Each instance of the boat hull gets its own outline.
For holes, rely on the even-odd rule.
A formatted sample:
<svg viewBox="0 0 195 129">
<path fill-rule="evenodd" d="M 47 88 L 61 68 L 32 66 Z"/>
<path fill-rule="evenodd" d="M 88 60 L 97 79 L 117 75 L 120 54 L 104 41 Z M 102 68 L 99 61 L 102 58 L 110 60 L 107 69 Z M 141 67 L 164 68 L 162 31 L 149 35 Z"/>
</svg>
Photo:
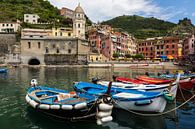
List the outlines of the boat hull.
<svg viewBox="0 0 195 129">
<path fill-rule="evenodd" d="M 83 119 L 87 119 L 95 116 L 96 114 L 96 104 L 97 98 L 96 98 L 93 96 L 91 96 L 83 94 L 76 95 L 76 93 L 73 94 L 63 90 L 45 87 L 40 86 L 38 87 L 30 87 L 25 98 L 28 105 L 32 107 L 35 111 L 44 113 L 45 114 L 56 118 L 68 120 L 73 121 L 78 121 Z"/>
<path fill-rule="evenodd" d="M 171 84 L 164 84 L 158 85 L 150 84 L 152 85 L 144 84 L 130 84 L 119 82 L 113 82 L 112 85 L 112 87 L 117 88 L 125 89 L 130 90 L 128 89 L 135 90 L 140 90 L 152 92 L 159 92 L 170 91 L 170 92 L 173 96 L 174 99 L 176 96 L 177 91 L 178 87 L 179 86 L 175 83 L 177 82 L 175 82 Z M 97 83 L 103 86 L 108 86 L 109 82 L 107 81 L 101 81 L 97 82 Z"/>
<path fill-rule="evenodd" d="M 115 107 L 118 108 L 124 109 L 127 110 L 141 111 L 144 112 L 142 111 L 147 112 L 163 112 L 166 106 L 167 102 L 163 97 L 158 97 L 150 100 L 151 102 L 150 104 L 136 105 L 136 101 L 121 100 L 119 101 L 116 100 Z"/>
</svg>

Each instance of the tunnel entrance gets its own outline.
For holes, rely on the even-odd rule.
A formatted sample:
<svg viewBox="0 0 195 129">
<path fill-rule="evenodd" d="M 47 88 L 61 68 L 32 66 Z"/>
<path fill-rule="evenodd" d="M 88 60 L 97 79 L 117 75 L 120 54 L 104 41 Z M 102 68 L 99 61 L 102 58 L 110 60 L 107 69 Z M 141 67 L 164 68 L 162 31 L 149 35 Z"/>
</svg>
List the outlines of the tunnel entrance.
<svg viewBox="0 0 195 129">
<path fill-rule="evenodd" d="M 30 59 L 28 63 L 30 65 L 40 65 L 40 61 L 37 59 Z"/>
</svg>

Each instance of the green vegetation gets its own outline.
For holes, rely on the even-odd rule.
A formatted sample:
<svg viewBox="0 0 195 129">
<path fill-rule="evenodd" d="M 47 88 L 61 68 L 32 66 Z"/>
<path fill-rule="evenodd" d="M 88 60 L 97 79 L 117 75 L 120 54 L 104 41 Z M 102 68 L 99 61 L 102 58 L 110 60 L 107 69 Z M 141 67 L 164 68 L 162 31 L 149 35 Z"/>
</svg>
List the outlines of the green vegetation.
<svg viewBox="0 0 195 129">
<path fill-rule="evenodd" d="M 190 19 L 186 18 L 182 19 L 184 20 L 179 20 L 179 23 L 176 25 L 178 26 L 176 26 L 169 31 L 169 34 L 172 35 L 177 36 L 181 39 L 183 39 L 186 37 L 184 36 L 195 34 L 194 31 L 195 33 L 195 28 L 193 24 L 192 24 Z"/>
<path fill-rule="evenodd" d="M 60 16 L 60 12 L 58 8 L 51 5 L 49 1 L 45 0 L 0 0 L 0 22 L 16 21 L 17 19 L 21 21 L 23 21 L 24 14 L 38 14 L 40 17 L 39 22 L 46 23 L 50 23 L 50 25 L 46 24 L 42 25 L 38 25 L 22 24 L 22 27 L 39 28 L 51 28 L 52 26 L 59 27 L 72 27 L 72 20 L 70 19 L 65 18 L 62 16 Z M 87 24 L 90 25 L 91 23 L 91 22 L 88 17 L 87 19 Z"/>
<path fill-rule="evenodd" d="M 150 37 L 154 37 L 163 36 L 167 35 L 168 30 L 169 30 L 176 26 L 174 23 L 168 22 L 154 18 L 146 18 L 134 15 L 132 16 L 127 16 L 123 15 L 125 16 L 120 16 L 107 21 L 102 22 L 102 24 L 106 24 L 110 25 L 117 30 L 122 31 L 126 31 L 129 33 L 133 34 L 136 38 L 140 39 L 144 39 Z"/>
<path fill-rule="evenodd" d="M 137 54 L 131 57 L 134 59 L 138 59 L 143 60 L 144 58 L 145 57 L 141 54 Z"/>
</svg>

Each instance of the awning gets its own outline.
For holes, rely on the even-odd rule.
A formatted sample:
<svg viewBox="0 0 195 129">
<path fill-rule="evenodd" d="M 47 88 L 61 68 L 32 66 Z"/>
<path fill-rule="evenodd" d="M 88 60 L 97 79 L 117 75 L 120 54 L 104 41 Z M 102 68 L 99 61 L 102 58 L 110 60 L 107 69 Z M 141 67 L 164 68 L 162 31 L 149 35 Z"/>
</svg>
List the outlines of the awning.
<svg viewBox="0 0 195 129">
<path fill-rule="evenodd" d="M 172 59 L 173 59 L 175 58 L 171 55 L 167 55 L 167 58 L 171 60 Z"/>
</svg>

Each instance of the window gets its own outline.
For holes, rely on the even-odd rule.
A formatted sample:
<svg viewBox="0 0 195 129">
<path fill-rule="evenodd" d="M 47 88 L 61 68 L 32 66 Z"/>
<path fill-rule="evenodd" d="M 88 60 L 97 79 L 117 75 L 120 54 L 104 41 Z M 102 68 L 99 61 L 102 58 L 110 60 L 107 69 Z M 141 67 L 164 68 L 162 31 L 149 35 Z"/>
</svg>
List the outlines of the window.
<svg viewBox="0 0 195 129">
<path fill-rule="evenodd" d="M 26 20 L 26 22 L 29 22 L 29 20 Z"/>
<path fill-rule="evenodd" d="M 33 15 L 33 18 L 35 18 L 35 15 Z"/>
<path fill-rule="evenodd" d="M 166 55 L 167 54 L 170 52 L 166 51 Z"/>
<path fill-rule="evenodd" d="M 45 49 L 45 53 L 49 53 L 49 50 L 47 46 Z"/>
<path fill-rule="evenodd" d="M 172 45 L 172 48 L 174 48 L 174 45 Z"/>
<path fill-rule="evenodd" d="M 80 28 L 80 24 L 78 24 L 78 28 Z"/>
<path fill-rule="evenodd" d="M 151 48 L 151 52 L 153 50 L 152 46 Z"/>
<path fill-rule="evenodd" d="M 157 46 L 157 49 L 159 49 L 159 46 Z"/>
<path fill-rule="evenodd" d="M 40 50 L 41 46 L 40 42 L 38 42 L 38 43 L 38 47 Z"/>
<path fill-rule="evenodd" d="M 30 50 L 31 46 L 31 42 L 28 42 L 28 47 Z"/>
<path fill-rule="evenodd" d="M 13 24 L 11 24 L 11 26 L 12 28 Z"/>
<path fill-rule="evenodd" d="M 27 18 L 30 16 L 26 15 Z"/>
<path fill-rule="evenodd" d="M 9 26 L 9 24 L 6 25 Z"/>
<path fill-rule="evenodd" d="M 78 34 L 80 34 L 80 30 L 79 29 Z"/>
<path fill-rule="evenodd" d="M 2 24 L 3 27 L 6 25 Z"/>
<path fill-rule="evenodd" d="M 71 33 L 68 33 L 68 36 L 71 36 Z"/>
<path fill-rule="evenodd" d="M 59 53 L 59 48 L 57 48 L 56 53 Z"/>
<path fill-rule="evenodd" d="M 172 54 L 174 54 L 174 51 L 172 51 Z"/>
<path fill-rule="evenodd" d="M 80 18 L 80 14 L 78 14 L 79 19 Z"/>
<path fill-rule="evenodd" d="M 68 49 L 68 53 L 70 54 L 71 53 L 71 49 Z"/>
<path fill-rule="evenodd" d="M 54 43 L 53 46 L 54 49 L 56 47 Z"/>
<path fill-rule="evenodd" d="M 57 32 L 55 32 L 55 36 L 57 36 Z"/>
<path fill-rule="evenodd" d="M 161 49 L 163 49 L 163 45 L 162 44 Z"/>
<path fill-rule="evenodd" d="M 32 21 L 35 22 L 35 20 Z"/>
<path fill-rule="evenodd" d="M 60 36 L 62 36 L 62 32 L 60 32 Z"/>
<path fill-rule="evenodd" d="M 167 45 L 166 48 L 169 48 L 169 45 Z"/>
</svg>

